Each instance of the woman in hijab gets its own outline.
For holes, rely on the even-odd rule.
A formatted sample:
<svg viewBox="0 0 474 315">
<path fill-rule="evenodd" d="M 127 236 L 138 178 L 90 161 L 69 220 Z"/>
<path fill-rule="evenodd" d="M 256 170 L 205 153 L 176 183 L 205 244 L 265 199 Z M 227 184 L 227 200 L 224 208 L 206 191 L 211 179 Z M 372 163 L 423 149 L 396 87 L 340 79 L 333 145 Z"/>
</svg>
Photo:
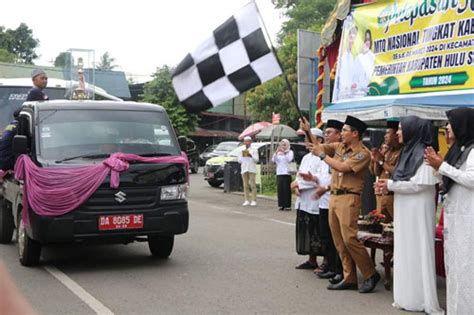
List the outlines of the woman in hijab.
<svg viewBox="0 0 474 315">
<path fill-rule="evenodd" d="M 455 142 L 450 148 L 444 160 L 430 146 L 426 151 L 426 162 L 438 171 L 443 177 L 442 191 L 444 195 L 444 217 L 445 263 L 447 274 L 447 309 L 450 314 L 474 314 L 474 301 L 472 297 L 474 290 L 474 275 L 469 268 L 474 260 L 474 253 L 472 247 L 474 240 L 474 129 L 474 109 L 466 108 L 459 108 L 447 112 L 449 123 L 447 127 L 448 134 L 454 136 Z"/>
<path fill-rule="evenodd" d="M 383 192 L 394 191 L 394 282 L 393 286 L 394 302 L 394 307 L 410 311 L 421 311 L 431 314 L 442 314 L 443 310 L 439 307 L 436 284 L 434 245 L 435 235 L 435 216 L 436 210 L 435 199 L 437 179 L 434 174 L 434 169 L 424 163 L 424 151 L 433 142 L 433 127 L 429 121 L 413 116 L 401 118 L 400 127 L 397 133 L 399 142 L 404 144 L 399 161 L 394 171 L 392 179 L 379 180 L 375 187 Z"/>
<path fill-rule="evenodd" d="M 293 161 L 294 157 L 294 153 L 290 148 L 290 143 L 286 138 L 280 141 L 277 151 L 273 154 L 272 160 L 277 166 L 276 172 L 277 176 L 277 188 L 278 202 L 279 210 L 291 210 L 291 176 L 289 172 L 289 164 Z"/>
</svg>

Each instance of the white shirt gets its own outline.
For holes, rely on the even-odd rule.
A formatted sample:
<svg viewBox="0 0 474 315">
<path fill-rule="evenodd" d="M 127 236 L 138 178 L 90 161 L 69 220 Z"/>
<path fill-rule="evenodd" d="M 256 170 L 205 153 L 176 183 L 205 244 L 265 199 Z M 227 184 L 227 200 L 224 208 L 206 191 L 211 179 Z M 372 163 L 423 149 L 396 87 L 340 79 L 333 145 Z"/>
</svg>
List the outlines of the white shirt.
<svg viewBox="0 0 474 315">
<path fill-rule="evenodd" d="M 308 181 L 304 180 L 301 176 L 297 176 L 297 181 L 300 193 L 300 195 L 297 199 L 294 207 L 298 210 L 304 211 L 311 214 L 319 214 L 319 200 L 315 199 L 314 193 L 318 185 L 315 181 Z M 314 175 L 318 174 L 318 169 L 322 163 L 321 159 L 310 152 L 304 156 L 300 165 L 298 173 L 303 173 L 307 174 L 309 172 Z"/>
<path fill-rule="evenodd" d="M 276 174 L 279 175 L 288 175 L 289 173 L 289 163 L 291 163 L 292 162 L 294 158 L 294 154 L 292 150 L 290 150 L 285 153 L 281 153 L 280 151 L 280 154 L 275 153 L 272 158 L 272 161 L 277 164 Z"/>
<path fill-rule="evenodd" d="M 353 76 L 354 58 L 350 50 L 344 50 L 340 56 L 338 62 L 338 66 L 335 86 L 334 93 L 334 101 L 345 99 L 350 97 L 351 90 L 351 86 L 353 82 Z"/>
<path fill-rule="evenodd" d="M 320 162 L 316 175 L 319 181 L 319 185 L 325 187 L 329 186 L 331 182 L 331 177 L 330 168 L 329 166 L 326 162 L 322 161 Z M 328 191 L 322 195 L 319 200 L 319 208 L 324 209 L 329 209 L 329 203 L 330 197 L 331 195 L 329 191 Z"/>
<path fill-rule="evenodd" d="M 257 149 L 254 148 L 253 149 L 251 145 L 248 150 L 245 145 L 239 150 L 238 160 L 241 165 L 241 174 L 248 173 L 246 172 L 252 173 L 256 173 L 256 164 L 259 160 L 258 153 Z M 242 153 L 246 148 L 251 156 L 252 157 L 244 157 L 243 158 Z"/>
<path fill-rule="evenodd" d="M 359 96 L 363 96 L 367 93 L 368 89 L 368 84 L 370 83 L 375 66 L 375 56 L 370 50 L 365 53 L 360 53 L 355 60 L 354 63 L 353 74 L 354 72 L 353 80 L 357 86 L 355 91 L 352 91 Z"/>
</svg>

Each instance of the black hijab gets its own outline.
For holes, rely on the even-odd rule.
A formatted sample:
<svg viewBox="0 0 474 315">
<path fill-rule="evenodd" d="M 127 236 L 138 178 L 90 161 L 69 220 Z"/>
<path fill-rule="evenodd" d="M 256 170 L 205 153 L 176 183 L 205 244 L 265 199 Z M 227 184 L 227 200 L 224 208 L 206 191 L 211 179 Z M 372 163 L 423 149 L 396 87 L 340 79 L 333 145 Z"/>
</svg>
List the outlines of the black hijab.
<svg viewBox="0 0 474 315">
<path fill-rule="evenodd" d="M 404 145 L 398 162 L 395 168 L 393 176 L 393 180 L 398 181 L 406 181 L 413 177 L 418 169 L 424 161 L 424 154 L 426 147 L 432 144 L 433 140 L 433 127 L 430 121 L 414 116 L 409 116 L 405 117 L 402 117 L 400 122 L 403 134 L 403 139 Z"/>
<path fill-rule="evenodd" d="M 445 158 L 445 161 L 452 166 L 459 168 L 466 160 L 469 154 L 469 151 L 474 147 L 474 109 L 468 108 L 458 108 L 451 110 L 446 113 L 456 140 L 454 144 L 450 148 Z M 453 185 L 453 180 L 446 176 L 443 176 L 443 193 L 447 193 Z"/>
</svg>

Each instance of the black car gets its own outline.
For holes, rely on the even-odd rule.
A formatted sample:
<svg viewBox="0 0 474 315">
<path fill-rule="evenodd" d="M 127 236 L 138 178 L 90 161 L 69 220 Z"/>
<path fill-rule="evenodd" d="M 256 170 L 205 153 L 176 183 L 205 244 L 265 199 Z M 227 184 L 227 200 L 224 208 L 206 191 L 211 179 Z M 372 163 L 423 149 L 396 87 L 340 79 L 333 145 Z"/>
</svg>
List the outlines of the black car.
<svg viewBox="0 0 474 315">
<path fill-rule="evenodd" d="M 200 157 L 200 165 L 203 166 L 204 166 L 206 162 L 209 158 L 213 157 L 212 152 L 213 154 L 213 152 L 217 146 L 217 144 L 213 144 L 215 145 L 209 145 L 205 150 L 201 152 Z"/>
<path fill-rule="evenodd" d="M 211 151 L 207 151 L 209 152 L 205 153 L 207 150 L 201 154 L 202 165 L 205 165 L 207 161 L 208 160 L 215 157 L 221 156 L 225 156 L 236 148 L 241 144 L 241 142 L 235 141 L 223 141 L 225 142 L 221 142 Z"/>
<path fill-rule="evenodd" d="M 213 187 L 219 187 L 224 181 L 224 167 L 226 162 L 231 161 L 236 161 L 239 153 L 239 149 L 237 148 L 230 152 L 224 157 L 209 160 L 206 164 L 204 168 L 204 179 Z M 271 160 L 270 153 L 270 149 L 271 144 L 267 142 L 256 142 L 251 145 L 258 150 L 259 158 L 259 164 L 265 164 Z M 303 157 L 309 152 L 305 145 L 301 143 L 291 143 L 290 146 L 294 153 L 295 162 L 299 165 Z"/>
<path fill-rule="evenodd" d="M 11 243 L 14 230 L 17 230 L 18 251 L 21 264 L 28 266 L 38 264 L 42 247 L 51 244 L 93 243 L 98 244 L 118 243 L 125 244 L 137 241 L 147 241 L 152 255 L 162 258 L 168 257 L 172 252 L 175 235 L 186 233 L 188 228 L 189 216 L 186 194 L 189 183 L 185 164 L 178 161 L 182 150 L 166 111 L 159 105 L 130 102 L 96 101 L 59 101 L 26 102 L 19 116 L 18 134 L 13 138 L 13 150 L 18 154 L 23 154 L 22 159 L 29 160 L 44 173 L 71 167 L 94 167 L 98 165 L 108 165 L 111 169 L 116 166 L 102 162 L 115 152 L 138 155 L 145 157 L 163 158 L 162 162 L 150 162 L 130 161 L 125 169 L 108 172 L 96 188 L 85 190 L 72 190 L 69 186 L 77 179 L 72 175 L 60 177 L 62 181 L 56 181 L 53 186 L 64 185 L 64 193 L 77 200 L 86 199 L 71 210 L 70 204 L 56 203 L 52 214 L 37 210 L 34 205 L 28 207 L 24 204 L 30 182 L 38 179 L 40 175 L 27 175 L 22 182 L 10 174 L 4 177 L 0 192 L 0 243 Z M 49 196 L 47 190 L 42 191 L 41 185 L 39 193 L 42 197 Z M 118 188 L 111 185 L 114 179 L 119 179 Z M 171 156 L 179 158 L 175 162 L 165 160 Z M 43 200 L 43 204 L 48 204 L 49 200 Z"/>
</svg>

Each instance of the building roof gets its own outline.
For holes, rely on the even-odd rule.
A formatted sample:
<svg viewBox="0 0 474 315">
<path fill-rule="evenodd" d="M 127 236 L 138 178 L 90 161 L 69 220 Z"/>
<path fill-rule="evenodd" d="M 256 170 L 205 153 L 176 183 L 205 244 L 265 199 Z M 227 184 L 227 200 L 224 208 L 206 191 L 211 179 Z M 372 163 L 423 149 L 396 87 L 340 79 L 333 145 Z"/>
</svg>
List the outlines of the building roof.
<svg viewBox="0 0 474 315">
<path fill-rule="evenodd" d="M 131 96 L 126 77 L 124 71 L 106 71 L 90 69 L 84 69 L 84 71 L 86 82 L 90 83 L 102 88 L 110 94 L 123 99 L 130 99 Z M 1 63 L 0 61 L 0 78 L 30 78 L 31 71 L 36 68 L 41 68 L 45 70 L 49 78 L 68 80 L 72 79 L 69 71 L 63 68 L 49 67 L 21 64 Z M 94 72 L 95 82 L 92 82 L 92 74 Z"/>
<path fill-rule="evenodd" d="M 204 116 L 223 117 L 232 118 L 241 120 L 245 120 L 248 118 L 246 117 L 241 115 L 227 114 L 229 113 L 213 112 L 206 111 L 204 112 L 199 113 Z"/>
<path fill-rule="evenodd" d="M 129 99 L 131 98 L 131 96 L 127 80 L 124 71 L 107 71 L 88 69 L 84 69 L 84 74 L 88 83 L 91 77 L 93 72 L 95 76 L 95 85 L 105 89 L 108 93 L 122 98 Z"/>
<path fill-rule="evenodd" d="M 233 138 L 237 138 L 239 135 L 239 133 L 231 131 L 221 130 L 211 130 L 198 127 L 194 132 L 190 134 L 190 136 L 199 137 L 214 137 Z"/>
</svg>

